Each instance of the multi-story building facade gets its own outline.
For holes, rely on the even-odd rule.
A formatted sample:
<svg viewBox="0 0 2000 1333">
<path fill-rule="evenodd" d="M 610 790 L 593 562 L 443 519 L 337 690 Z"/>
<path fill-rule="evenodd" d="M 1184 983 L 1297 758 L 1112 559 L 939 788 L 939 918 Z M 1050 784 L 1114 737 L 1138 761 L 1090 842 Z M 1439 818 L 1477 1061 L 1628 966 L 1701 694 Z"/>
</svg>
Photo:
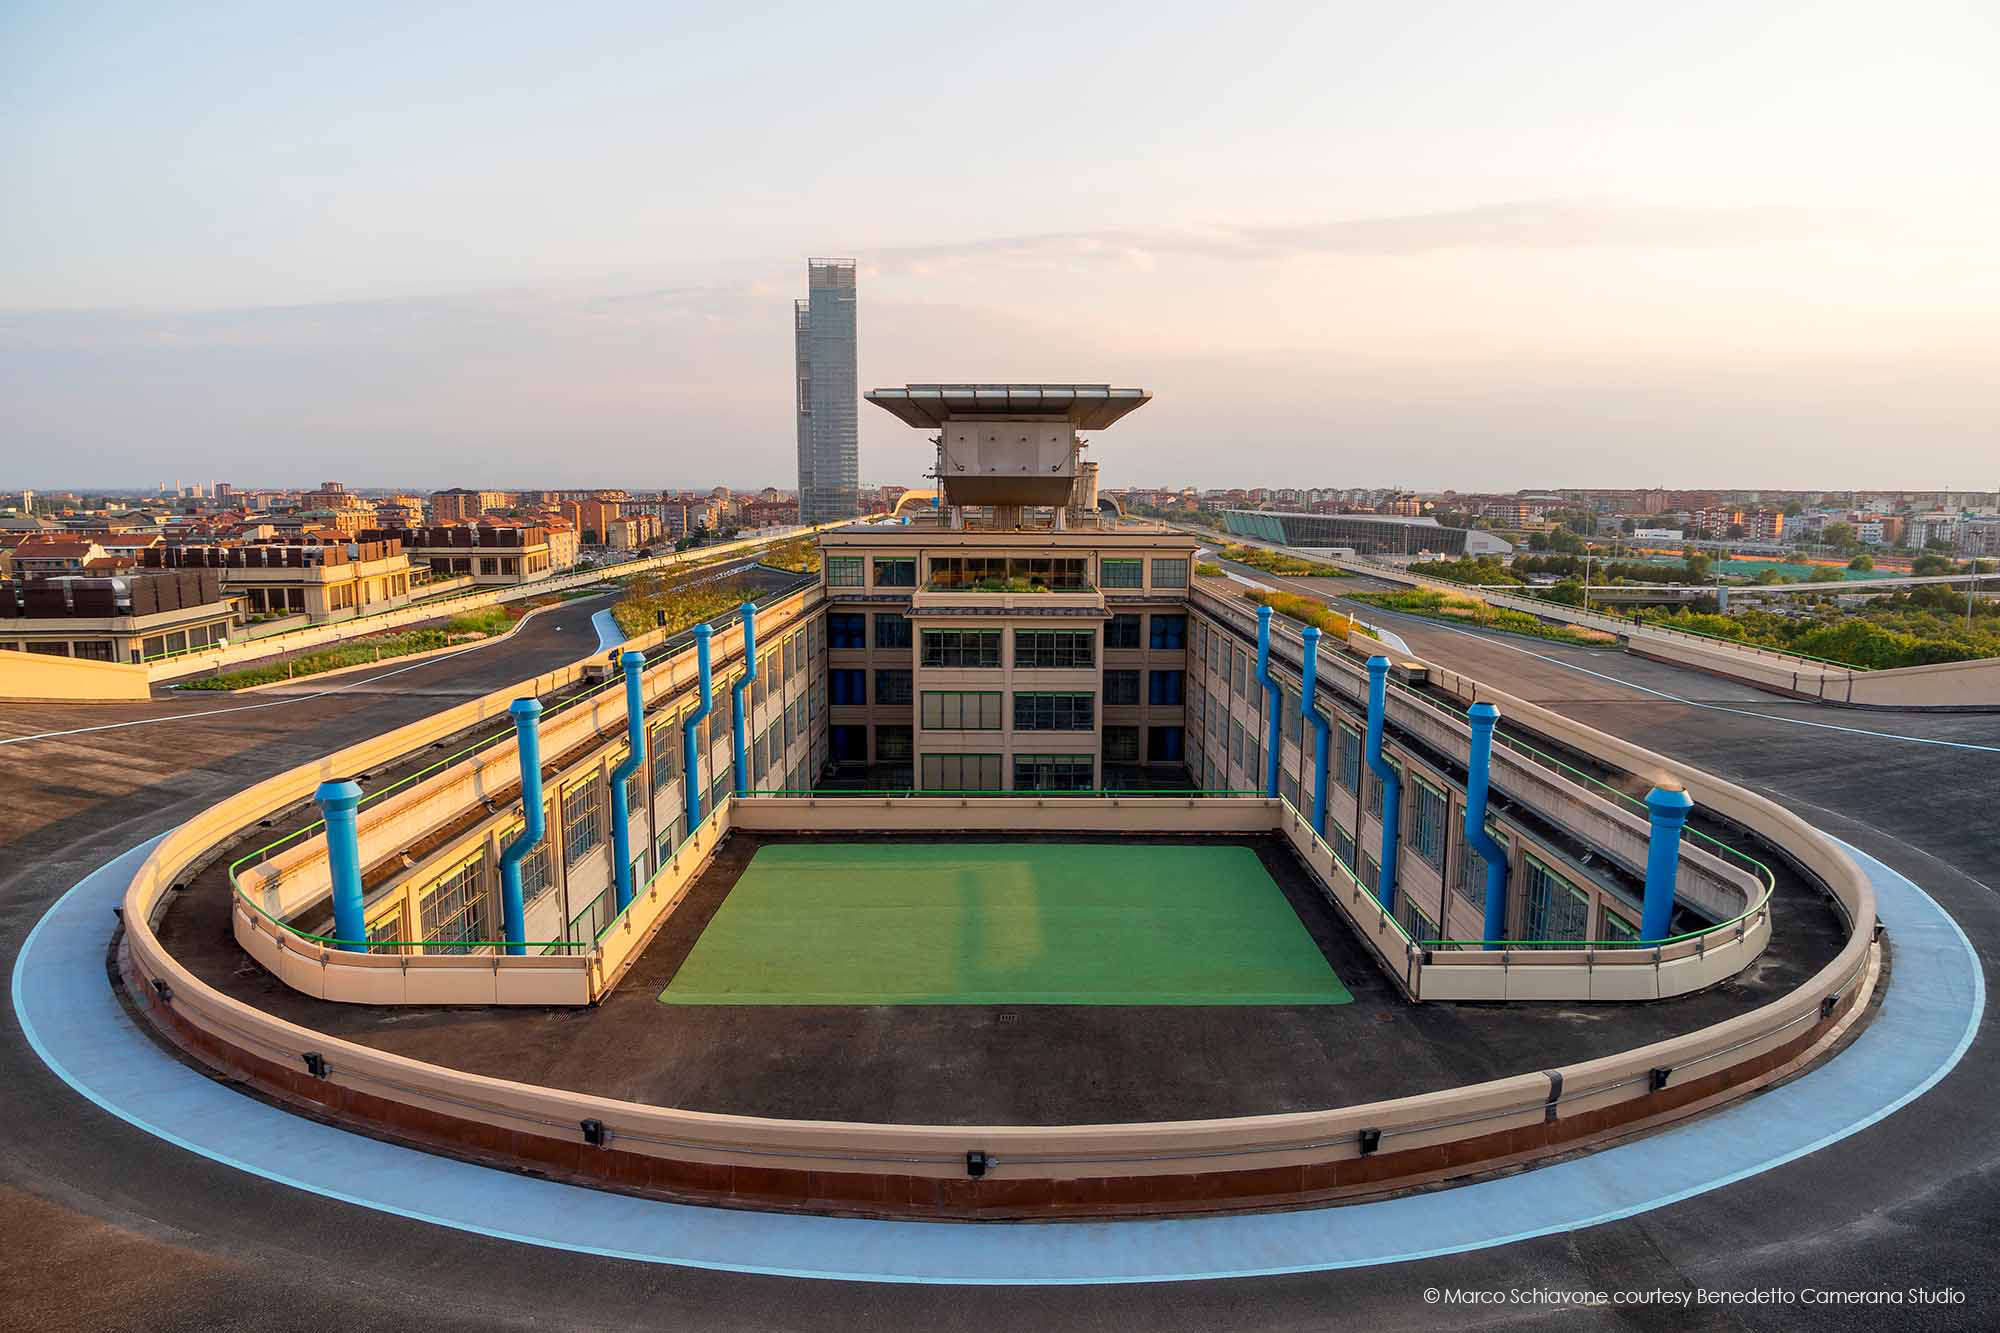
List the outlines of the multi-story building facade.
<svg viewBox="0 0 2000 1333">
<path fill-rule="evenodd" d="M 857 333 L 855 263 L 852 259 L 813 259 L 808 261 L 809 297 L 795 303 L 795 363 L 800 521 L 809 524 L 826 523 L 859 513 Z"/>
<path fill-rule="evenodd" d="M 225 643 L 236 618 L 215 570 L 200 570 L 112 577 L 59 576 L 0 583 L 0 649 L 132 664 Z"/>
<path fill-rule="evenodd" d="M 881 786 L 944 790 L 1078 790 L 1107 786 L 1182 785 L 1187 598 L 1197 541 L 1165 527 L 1114 522 L 1074 505 L 1082 474 L 1075 431 L 1104 428 L 1149 399 L 1142 390 L 1053 386 L 911 386 L 867 395 L 910 425 L 939 431 L 943 504 L 909 513 L 908 523 L 841 528 L 821 538 L 827 622 L 828 745 L 831 764 Z"/>
<path fill-rule="evenodd" d="M 503 520 L 497 523 L 432 526 L 427 528 L 383 530 L 364 534 L 367 538 L 398 541 L 414 560 L 427 566 L 433 578 L 471 575 L 477 586 L 509 586 L 550 578 L 554 570 L 548 530 Z"/>
<path fill-rule="evenodd" d="M 1331 515 L 1228 509 L 1221 512 L 1228 532 L 1234 535 L 1309 549 L 1351 549 L 1361 555 L 1511 555 L 1513 544 L 1484 530 L 1441 526 L 1435 519 L 1392 515 L 1339 514 Z"/>
<path fill-rule="evenodd" d="M 503 492 L 454 488 L 434 493 L 430 498 L 431 516 L 434 522 L 475 522 L 487 512 L 507 508 L 512 497 Z"/>
<path fill-rule="evenodd" d="M 156 548 L 145 553 L 147 568 L 218 570 L 223 594 L 238 602 L 246 618 L 304 615 L 313 623 L 343 620 L 393 609 L 409 602 L 411 594 L 411 559 L 394 535 L 370 534 L 368 539 L 346 542 L 303 543 L 259 542 L 236 545 L 192 545 Z"/>
</svg>

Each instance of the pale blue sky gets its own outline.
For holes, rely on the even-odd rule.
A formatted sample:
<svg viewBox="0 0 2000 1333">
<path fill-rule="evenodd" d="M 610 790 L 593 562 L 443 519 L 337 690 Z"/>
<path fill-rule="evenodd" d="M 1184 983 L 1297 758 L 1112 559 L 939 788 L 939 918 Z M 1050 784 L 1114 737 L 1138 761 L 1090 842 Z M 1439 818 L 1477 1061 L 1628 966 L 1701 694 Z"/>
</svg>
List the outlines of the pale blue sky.
<svg viewBox="0 0 2000 1333">
<path fill-rule="evenodd" d="M 1107 481 L 1508 487 L 1549 484 L 2000 485 L 2000 347 L 1999 10 L 1989 3 L 1309 3 L 1273 5 L 39 4 L 7 0 L 0 26 L 0 487 L 228 478 L 246 484 L 342 477 L 354 485 L 791 483 L 789 311 L 809 253 L 862 260 L 862 379 L 1112 379 L 1153 388 L 1157 402 L 1100 442 Z M 864 415 L 864 480 L 912 480 L 923 463 L 915 434 Z"/>
</svg>

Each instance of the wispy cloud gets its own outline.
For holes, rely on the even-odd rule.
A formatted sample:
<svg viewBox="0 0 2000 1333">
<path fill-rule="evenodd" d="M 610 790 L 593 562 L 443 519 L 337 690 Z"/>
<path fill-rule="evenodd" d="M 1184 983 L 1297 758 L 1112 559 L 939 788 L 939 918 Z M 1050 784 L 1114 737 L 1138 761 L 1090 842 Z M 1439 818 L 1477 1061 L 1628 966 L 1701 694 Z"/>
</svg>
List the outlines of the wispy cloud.
<svg viewBox="0 0 2000 1333">
<path fill-rule="evenodd" d="M 1813 229 L 1813 219 L 1803 210 L 1775 207 L 1699 209 L 1558 200 L 1518 201 L 1430 212 L 1292 223 L 1180 229 L 1123 229 L 1025 234 L 947 245 L 904 247 L 871 252 L 868 263 L 882 273 L 926 272 L 967 264 L 1018 262 L 1089 262 L 1147 268 L 1155 256 L 1181 254 L 1215 259 L 1266 262 L 1327 255 L 1394 256 L 1449 250 L 1556 250 L 1608 247 L 1694 248 L 1745 244 L 1805 235 Z"/>
</svg>

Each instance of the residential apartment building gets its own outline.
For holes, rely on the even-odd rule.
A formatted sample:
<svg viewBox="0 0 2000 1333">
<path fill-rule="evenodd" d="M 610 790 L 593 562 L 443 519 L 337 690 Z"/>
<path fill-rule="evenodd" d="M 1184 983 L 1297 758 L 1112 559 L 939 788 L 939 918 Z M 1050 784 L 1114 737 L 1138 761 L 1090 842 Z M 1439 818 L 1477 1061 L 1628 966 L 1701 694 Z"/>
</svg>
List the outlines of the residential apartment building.
<svg viewBox="0 0 2000 1333">
<path fill-rule="evenodd" d="M 475 522 L 488 512 L 509 508 L 513 496 L 503 492 L 454 488 L 432 494 L 430 498 L 431 517 L 434 522 Z"/>
</svg>

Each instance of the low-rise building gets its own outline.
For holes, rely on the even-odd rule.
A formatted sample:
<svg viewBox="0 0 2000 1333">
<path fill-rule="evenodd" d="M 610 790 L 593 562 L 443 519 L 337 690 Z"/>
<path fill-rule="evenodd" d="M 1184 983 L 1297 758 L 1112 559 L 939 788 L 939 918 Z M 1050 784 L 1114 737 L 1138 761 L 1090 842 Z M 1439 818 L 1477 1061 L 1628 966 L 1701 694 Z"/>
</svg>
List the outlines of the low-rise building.
<svg viewBox="0 0 2000 1333">
<path fill-rule="evenodd" d="M 127 577 L 55 576 L 0 583 L 0 649 L 132 664 L 226 643 L 235 618 L 216 569 L 140 573 Z"/>
<path fill-rule="evenodd" d="M 510 586 L 548 579 L 554 571 L 547 528 L 504 521 L 469 524 L 437 525 L 424 528 L 369 531 L 366 538 L 397 541 L 412 560 L 428 566 L 432 578 L 470 575 L 477 586 Z"/>
<path fill-rule="evenodd" d="M 388 610 L 407 604 L 411 596 L 411 562 L 398 541 L 378 539 L 349 542 L 260 542 L 155 548 L 145 554 L 148 569 L 218 570 L 223 594 L 238 602 L 246 619 L 304 615 L 313 623 L 338 621 Z"/>
</svg>

